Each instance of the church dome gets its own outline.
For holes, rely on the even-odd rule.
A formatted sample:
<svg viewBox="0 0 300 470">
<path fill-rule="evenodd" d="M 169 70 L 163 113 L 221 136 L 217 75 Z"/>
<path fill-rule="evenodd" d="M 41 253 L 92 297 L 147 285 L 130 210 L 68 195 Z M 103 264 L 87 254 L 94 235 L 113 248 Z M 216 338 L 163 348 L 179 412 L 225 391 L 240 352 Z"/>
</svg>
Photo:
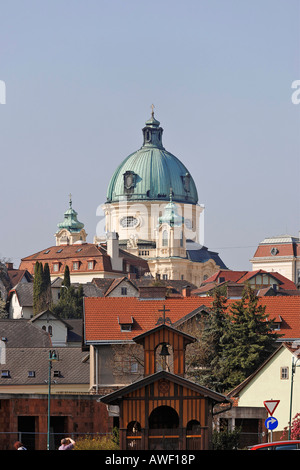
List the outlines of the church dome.
<svg viewBox="0 0 300 470">
<path fill-rule="evenodd" d="M 153 111 L 151 117 L 145 124 L 143 131 L 144 142 L 141 148 L 137 151 L 129 155 L 119 166 L 114 173 L 109 184 L 107 194 L 107 203 L 119 202 L 123 200 L 134 201 L 169 201 L 170 191 L 172 191 L 172 201 L 190 204 L 197 204 L 198 200 L 197 190 L 193 179 L 189 172 L 180 160 L 165 149 L 162 144 L 162 136 L 163 130 L 160 126 L 160 122 L 154 118 Z"/>
</svg>

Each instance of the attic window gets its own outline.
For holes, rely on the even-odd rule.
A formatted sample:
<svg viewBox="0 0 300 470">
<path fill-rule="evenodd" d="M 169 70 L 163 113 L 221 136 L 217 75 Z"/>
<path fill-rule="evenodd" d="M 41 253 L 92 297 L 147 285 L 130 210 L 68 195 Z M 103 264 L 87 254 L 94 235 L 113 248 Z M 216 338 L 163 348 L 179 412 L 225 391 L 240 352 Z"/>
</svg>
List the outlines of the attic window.
<svg viewBox="0 0 300 470">
<path fill-rule="evenodd" d="M 57 252 L 58 253 L 60 253 L 64 250 L 61 249 L 60 248 Z"/>
<path fill-rule="evenodd" d="M 273 247 L 271 250 L 271 255 L 275 256 L 276 255 L 280 252 L 279 251 L 276 247 Z"/>
<path fill-rule="evenodd" d="M 82 251 L 82 248 L 78 248 L 76 251 L 76 253 Z"/>
<path fill-rule="evenodd" d="M 132 331 L 133 321 L 134 323 L 133 317 L 130 315 L 122 315 L 118 317 L 118 322 L 120 325 L 121 331 L 124 332 Z"/>
<path fill-rule="evenodd" d="M 43 253 L 46 254 L 47 254 L 51 251 L 49 250 L 47 250 Z"/>
<path fill-rule="evenodd" d="M 55 377 L 61 377 L 61 371 L 57 370 L 54 370 L 53 375 Z"/>
<path fill-rule="evenodd" d="M 31 371 L 33 370 L 29 371 L 28 372 L 28 377 L 31 377 L 29 378 L 34 377 L 35 377 L 35 371 Z"/>
<path fill-rule="evenodd" d="M 4 378 L 10 378 L 10 371 L 8 370 L 2 370 L 1 373 L 1 377 Z"/>
</svg>

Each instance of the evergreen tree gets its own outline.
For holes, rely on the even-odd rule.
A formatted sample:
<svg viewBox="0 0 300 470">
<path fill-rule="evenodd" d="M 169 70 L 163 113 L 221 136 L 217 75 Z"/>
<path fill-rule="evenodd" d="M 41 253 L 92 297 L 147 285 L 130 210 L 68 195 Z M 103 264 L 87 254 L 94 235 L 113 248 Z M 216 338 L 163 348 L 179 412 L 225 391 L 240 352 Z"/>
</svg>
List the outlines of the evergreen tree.
<svg viewBox="0 0 300 470">
<path fill-rule="evenodd" d="M 82 284 L 77 289 L 71 284 L 70 279 L 70 274 L 68 266 L 65 266 L 64 277 L 60 293 L 60 298 L 57 304 L 52 307 L 52 311 L 62 318 L 82 318 L 83 310 L 83 300 L 84 294 Z"/>
<path fill-rule="evenodd" d="M 42 304 L 43 282 L 43 267 L 42 263 L 37 262 L 35 265 L 34 279 L 33 286 L 33 314 L 35 315 L 41 312 L 42 310 Z"/>
<path fill-rule="evenodd" d="M 52 300 L 51 288 L 51 284 L 50 271 L 48 263 L 45 263 L 43 270 L 42 291 L 42 300 L 41 304 L 42 309 L 41 311 L 51 308 Z"/>
<path fill-rule="evenodd" d="M 277 346 L 276 341 L 281 335 L 273 331 L 274 329 L 274 324 L 273 320 L 269 320 L 268 316 L 265 312 L 265 306 L 259 305 L 259 300 L 254 291 L 249 285 L 245 289 L 241 300 L 236 302 L 231 309 L 229 326 L 223 339 L 223 357 L 220 363 L 226 377 L 224 381 L 224 389 L 227 390 L 236 386 L 255 371 L 263 361 L 267 359 Z"/>
<path fill-rule="evenodd" d="M 227 308 L 227 299 L 223 294 L 222 289 L 216 288 L 213 293 L 213 301 L 212 306 L 208 313 L 205 313 L 202 319 L 198 332 L 195 329 L 188 332 L 197 337 L 198 341 L 189 347 L 187 357 L 187 365 L 189 370 L 189 374 L 200 384 L 209 388 L 220 392 L 223 390 L 224 372 L 220 365 L 223 355 L 223 340 L 228 327 L 228 316 L 226 312 Z"/>
<path fill-rule="evenodd" d="M 62 285 L 66 287 L 67 288 L 69 288 L 71 285 L 70 277 L 70 273 L 68 265 L 66 265 L 65 268 L 64 273 L 64 277 Z"/>
</svg>

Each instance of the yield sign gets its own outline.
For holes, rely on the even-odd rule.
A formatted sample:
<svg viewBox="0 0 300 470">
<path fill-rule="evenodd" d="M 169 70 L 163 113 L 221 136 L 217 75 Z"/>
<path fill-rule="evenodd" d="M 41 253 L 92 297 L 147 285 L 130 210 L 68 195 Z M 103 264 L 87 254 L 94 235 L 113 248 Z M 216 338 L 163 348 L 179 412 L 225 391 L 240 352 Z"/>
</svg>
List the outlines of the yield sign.
<svg viewBox="0 0 300 470">
<path fill-rule="evenodd" d="M 272 416 L 274 412 L 280 401 L 281 400 L 266 400 L 268 401 L 264 401 L 264 405 L 270 415 Z"/>
</svg>

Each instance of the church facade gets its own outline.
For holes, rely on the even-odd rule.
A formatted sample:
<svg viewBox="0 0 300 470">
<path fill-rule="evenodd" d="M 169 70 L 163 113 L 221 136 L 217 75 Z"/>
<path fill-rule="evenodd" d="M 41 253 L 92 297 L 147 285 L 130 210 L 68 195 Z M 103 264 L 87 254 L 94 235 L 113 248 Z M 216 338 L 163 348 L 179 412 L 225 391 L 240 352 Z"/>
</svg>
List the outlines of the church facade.
<svg viewBox="0 0 300 470">
<path fill-rule="evenodd" d="M 150 118 L 143 129 L 143 144 L 141 148 L 127 157 L 116 169 L 109 183 L 107 193 L 107 201 L 103 206 L 106 222 L 106 233 L 118 233 L 120 248 L 147 260 L 151 275 L 155 278 L 179 280 L 184 279 L 197 285 L 220 269 L 227 269 L 217 253 L 209 250 L 201 244 L 201 214 L 203 218 L 204 207 L 198 203 L 198 195 L 196 186 L 191 174 L 181 161 L 165 149 L 162 142 L 163 129 L 155 118 L 153 110 Z M 100 242 L 102 238 L 95 236 L 95 243 Z"/>
</svg>

